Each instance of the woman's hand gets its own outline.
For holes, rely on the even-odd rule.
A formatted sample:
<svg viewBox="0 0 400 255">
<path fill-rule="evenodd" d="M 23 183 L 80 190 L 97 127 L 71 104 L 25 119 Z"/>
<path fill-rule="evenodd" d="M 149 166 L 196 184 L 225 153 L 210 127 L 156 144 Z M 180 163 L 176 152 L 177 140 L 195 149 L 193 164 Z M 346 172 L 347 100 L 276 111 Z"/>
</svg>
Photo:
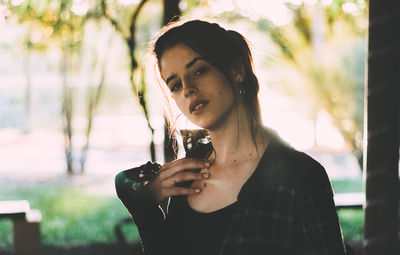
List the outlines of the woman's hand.
<svg viewBox="0 0 400 255">
<path fill-rule="evenodd" d="M 210 167 L 210 162 L 198 159 L 192 158 L 182 158 L 165 164 L 161 167 L 158 173 L 151 181 L 147 186 L 148 190 L 152 196 L 156 199 L 157 203 L 159 203 L 171 196 L 182 195 L 194 195 L 198 194 L 201 190 L 197 188 L 185 187 L 177 187 L 176 184 L 186 181 L 191 181 L 208 179 L 209 175 L 206 173 L 198 173 L 190 171 L 184 171 L 186 170 L 208 168 Z"/>
</svg>

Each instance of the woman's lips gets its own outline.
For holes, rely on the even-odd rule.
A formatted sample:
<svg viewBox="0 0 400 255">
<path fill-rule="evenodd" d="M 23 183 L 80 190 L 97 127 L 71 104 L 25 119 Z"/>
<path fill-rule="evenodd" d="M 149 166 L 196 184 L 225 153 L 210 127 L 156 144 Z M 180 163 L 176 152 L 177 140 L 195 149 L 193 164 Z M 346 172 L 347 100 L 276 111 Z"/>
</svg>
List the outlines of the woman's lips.
<svg viewBox="0 0 400 255">
<path fill-rule="evenodd" d="M 203 111 L 208 104 L 210 102 L 206 100 L 198 100 L 193 102 L 192 102 L 189 107 L 190 113 L 197 114 Z"/>
</svg>

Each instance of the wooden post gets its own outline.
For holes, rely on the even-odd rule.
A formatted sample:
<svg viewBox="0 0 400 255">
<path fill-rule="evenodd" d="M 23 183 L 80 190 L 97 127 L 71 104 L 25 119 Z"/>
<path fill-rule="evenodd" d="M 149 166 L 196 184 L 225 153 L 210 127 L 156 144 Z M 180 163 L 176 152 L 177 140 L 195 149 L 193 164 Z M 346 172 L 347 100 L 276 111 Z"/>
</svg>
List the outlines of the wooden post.
<svg viewBox="0 0 400 255">
<path fill-rule="evenodd" d="M 399 98 L 400 76 L 400 2 L 396 0 L 369 0 L 369 35 L 368 58 L 368 70 L 366 94 L 366 133 L 367 139 L 364 165 L 366 177 L 366 198 L 364 239 L 363 246 L 365 255 L 395 255 L 399 254 L 398 236 L 399 232 L 399 174 L 398 170 L 399 150 Z"/>
<path fill-rule="evenodd" d="M 31 222 L 24 220 L 16 220 L 12 222 L 14 226 L 13 249 L 15 255 L 41 255 L 41 249 L 40 230 L 39 226 L 40 222 L 36 221 Z"/>
</svg>

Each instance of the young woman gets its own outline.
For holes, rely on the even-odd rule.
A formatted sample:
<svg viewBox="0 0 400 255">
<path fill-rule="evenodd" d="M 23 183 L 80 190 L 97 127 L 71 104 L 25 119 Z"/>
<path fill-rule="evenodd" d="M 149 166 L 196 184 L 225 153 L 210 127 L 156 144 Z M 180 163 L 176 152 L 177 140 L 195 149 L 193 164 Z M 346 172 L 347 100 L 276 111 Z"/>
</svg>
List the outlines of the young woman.
<svg viewBox="0 0 400 255">
<path fill-rule="evenodd" d="M 121 172 L 116 178 L 117 193 L 138 227 L 145 254 L 243 254 L 269 254 L 273 255 L 316 254 L 337 255 L 346 254 L 334 202 L 332 189 L 324 168 L 309 156 L 295 150 L 285 143 L 273 132 L 262 126 L 257 96 L 259 85 L 253 70 L 251 54 L 247 43 L 243 36 L 233 30 L 226 30 L 218 25 L 198 20 L 194 20 L 181 24 L 171 24 L 164 29 L 154 43 L 153 53 L 156 57 L 160 74 L 174 101 L 184 116 L 190 121 L 203 129 L 199 131 L 181 131 L 187 156 L 162 165 L 151 163 Z M 168 205 L 164 209 L 160 205 L 167 201 Z"/>
</svg>

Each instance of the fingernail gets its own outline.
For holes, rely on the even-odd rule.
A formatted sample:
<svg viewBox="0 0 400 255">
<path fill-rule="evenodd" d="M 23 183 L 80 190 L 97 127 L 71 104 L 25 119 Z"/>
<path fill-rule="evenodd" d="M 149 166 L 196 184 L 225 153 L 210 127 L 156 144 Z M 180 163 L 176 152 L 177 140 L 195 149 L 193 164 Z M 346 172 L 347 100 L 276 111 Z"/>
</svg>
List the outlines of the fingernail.
<svg viewBox="0 0 400 255">
<path fill-rule="evenodd" d="M 208 178 L 209 176 L 209 174 L 208 173 L 204 173 L 203 176 L 203 177 Z"/>
<path fill-rule="evenodd" d="M 195 189 L 195 192 L 198 193 L 200 192 L 200 189 Z"/>
<path fill-rule="evenodd" d="M 210 162 L 205 162 L 205 166 L 208 167 L 210 166 Z"/>
</svg>

